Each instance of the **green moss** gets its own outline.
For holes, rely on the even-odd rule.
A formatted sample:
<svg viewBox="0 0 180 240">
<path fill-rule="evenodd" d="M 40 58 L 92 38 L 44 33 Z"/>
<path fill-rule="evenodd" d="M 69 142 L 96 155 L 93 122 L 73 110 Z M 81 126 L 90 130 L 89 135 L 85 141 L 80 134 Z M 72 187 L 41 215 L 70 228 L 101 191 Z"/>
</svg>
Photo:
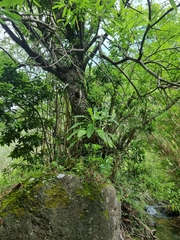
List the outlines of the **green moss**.
<svg viewBox="0 0 180 240">
<path fill-rule="evenodd" d="M 41 211 L 40 205 L 41 205 L 43 201 L 45 208 L 54 208 L 58 206 L 66 206 L 70 203 L 70 199 L 68 194 L 63 186 L 53 175 L 49 176 L 43 175 L 36 178 L 29 179 L 25 181 L 16 188 L 14 189 L 7 195 L 2 199 L 0 210 L 0 217 L 4 217 L 8 214 L 14 214 L 18 217 L 21 217 L 27 213 L 28 211 L 32 213 L 33 212 L 37 213 Z M 98 184 L 94 182 L 84 182 L 81 188 L 77 189 L 77 194 L 86 198 L 92 201 L 102 201 L 102 195 L 101 197 L 102 190 L 104 186 L 103 184 Z M 83 213 L 78 216 L 82 219 L 85 217 L 87 213 Z M 107 213 L 103 212 L 104 216 L 108 217 Z"/>
<path fill-rule="evenodd" d="M 0 212 L 1 217 L 3 217 L 7 215 L 9 213 L 15 214 L 18 217 L 20 217 L 24 215 L 24 207 L 23 209 L 20 203 L 23 196 L 23 191 L 21 190 L 17 190 L 13 192 L 12 192 L 6 196 L 6 198 L 2 200 Z"/>
<path fill-rule="evenodd" d="M 105 217 L 107 220 L 109 217 L 109 212 L 106 210 L 105 209 L 102 213 Z"/>
<path fill-rule="evenodd" d="M 69 198 L 66 191 L 59 182 L 58 184 L 56 184 L 51 187 L 45 191 L 45 194 L 47 194 L 47 197 L 45 199 L 45 206 L 48 208 L 53 208 L 59 206 L 57 205 L 61 205 L 65 206 L 69 204 Z"/>
<path fill-rule="evenodd" d="M 103 188 L 103 184 L 99 185 L 97 183 L 93 182 L 84 182 L 82 188 L 77 190 L 77 194 L 81 195 L 89 199 L 94 201 L 100 199 L 98 200 L 102 200 L 101 193 Z"/>
<path fill-rule="evenodd" d="M 43 185 L 42 181 L 42 177 L 44 180 L 45 175 L 42 174 L 37 177 L 33 179 L 29 178 L 22 183 L 17 184 L 14 188 L 11 189 L 11 192 L 2 199 L 0 210 L 0 216 L 3 217 L 10 213 L 14 214 L 18 217 L 21 217 L 27 212 L 26 207 L 27 209 L 27 204 L 29 204 L 28 208 L 33 209 L 38 210 L 38 199 L 35 199 L 34 196 L 40 190 L 42 185 Z M 49 178 L 49 175 L 45 177 Z"/>
<path fill-rule="evenodd" d="M 84 219 L 86 215 L 85 213 L 81 213 L 79 216 L 80 219 Z"/>
</svg>

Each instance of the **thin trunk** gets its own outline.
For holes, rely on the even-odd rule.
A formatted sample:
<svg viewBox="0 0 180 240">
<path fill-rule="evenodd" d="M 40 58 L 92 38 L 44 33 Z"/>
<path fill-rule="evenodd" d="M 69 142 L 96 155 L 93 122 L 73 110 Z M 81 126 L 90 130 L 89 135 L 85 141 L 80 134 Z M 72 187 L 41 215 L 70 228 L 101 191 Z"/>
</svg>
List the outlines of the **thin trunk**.
<svg viewBox="0 0 180 240">
<path fill-rule="evenodd" d="M 66 153 L 67 155 L 68 151 L 68 144 L 67 140 L 68 134 L 68 130 L 70 129 L 71 125 L 71 113 L 69 103 L 67 92 L 65 90 L 64 94 L 65 106 L 64 112 L 65 110 L 64 123 L 64 153 Z"/>
</svg>

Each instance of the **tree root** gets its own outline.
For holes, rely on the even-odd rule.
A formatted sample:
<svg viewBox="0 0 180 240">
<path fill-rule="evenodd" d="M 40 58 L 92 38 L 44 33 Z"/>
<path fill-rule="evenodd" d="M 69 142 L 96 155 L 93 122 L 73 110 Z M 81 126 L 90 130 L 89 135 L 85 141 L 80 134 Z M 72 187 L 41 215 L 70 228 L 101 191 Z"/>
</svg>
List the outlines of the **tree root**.
<svg viewBox="0 0 180 240">
<path fill-rule="evenodd" d="M 141 219 L 137 217 L 138 213 L 135 209 L 131 208 L 130 204 L 124 203 L 122 205 L 122 213 L 123 211 L 122 218 L 122 228 L 124 231 L 125 235 L 125 239 L 129 240 L 135 237 L 142 240 L 158 240 L 157 236 L 155 236 L 156 232 L 156 229 L 152 229 L 147 226 Z"/>
<path fill-rule="evenodd" d="M 133 215 L 132 216 L 133 218 L 139 222 L 142 226 L 148 233 L 153 240 L 157 240 L 159 239 L 155 236 L 156 230 L 157 229 L 152 229 L 152 230 L 138 218 Z"/>
</svg>

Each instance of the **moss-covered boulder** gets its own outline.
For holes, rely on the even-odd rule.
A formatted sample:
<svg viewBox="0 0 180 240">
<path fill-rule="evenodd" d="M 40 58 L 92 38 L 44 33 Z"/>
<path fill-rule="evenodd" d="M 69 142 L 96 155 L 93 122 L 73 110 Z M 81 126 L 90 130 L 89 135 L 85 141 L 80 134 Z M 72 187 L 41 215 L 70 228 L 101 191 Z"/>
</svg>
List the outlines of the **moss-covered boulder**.
<svg viewBox="0 0 180 240">
<path fill-rule="evenodd" d="M 101 240 L 120 240 L 120 209 L 119 204 L 116 198 L 116 192 L 113 186 L 109 185 L 97 184 L 93 182 L 88 182 L 82 181 L 78 176 L 59 174 L 55 176 L 43 176 L 36 178 L 32 178 L 23 184 L 19 184 L 1 201 L 0 214 L 0 239 L 5 240 Z"/>
</svg>

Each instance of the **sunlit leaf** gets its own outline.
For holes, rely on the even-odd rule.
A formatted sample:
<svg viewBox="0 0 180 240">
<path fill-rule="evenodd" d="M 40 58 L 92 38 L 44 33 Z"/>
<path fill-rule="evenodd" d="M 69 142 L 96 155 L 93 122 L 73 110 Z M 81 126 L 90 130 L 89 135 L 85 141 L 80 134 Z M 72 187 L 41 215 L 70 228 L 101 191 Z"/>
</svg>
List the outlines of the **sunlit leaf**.
<svg viewBox="0 0 180 240">
<path fill-rule="evenodd" d="M 33 0 L 33 2 L 36 6 L 41 7 L 41 5 L 35 0 Z"/>
<path fill-rule="evenodd" d="M 92 108 L 88 108 L 87 110 L 91 117 L 92 120 L 93 118 L 93 109 Z"/>
<path fill-rule="evenodd" d="M 103 27 L 103 29 L 105 32 L 106 33 L 110 36 L 114 37 L 113 36 L 112 30 L 109 29 L 105 27 Z"/>
<path fill-rule="evenodd" d="M 170 3 L 173 8 L 177 11 L 177 7 L 175 1 L 173 0 L 169 0 Z"/>
<path fill-rule="evenodd" d="M 14 13 L 8 11 L 4 9 L 1 9 L 1 13 L 7 16 L 7 17 L 13 21 L 16 21 L 21 19 L 22 18 L 18 15 Z"/>
<path fill-rule="evenodd" d="M 12 0 L 14 1 L 10 0 L 4 0 L 0 2 L 0 7 L 9 7 L 14 6 L 18 4 L 21 5 L 23 1 L 24 0 Z"/>
<path fill-rule="evenodd" d="M 86 130 L 84 129 L 80 129 L 78 132 L 78 138 L 80 138 L 84 136 L 85 134 L 86 136 Z"/>
</svg>

